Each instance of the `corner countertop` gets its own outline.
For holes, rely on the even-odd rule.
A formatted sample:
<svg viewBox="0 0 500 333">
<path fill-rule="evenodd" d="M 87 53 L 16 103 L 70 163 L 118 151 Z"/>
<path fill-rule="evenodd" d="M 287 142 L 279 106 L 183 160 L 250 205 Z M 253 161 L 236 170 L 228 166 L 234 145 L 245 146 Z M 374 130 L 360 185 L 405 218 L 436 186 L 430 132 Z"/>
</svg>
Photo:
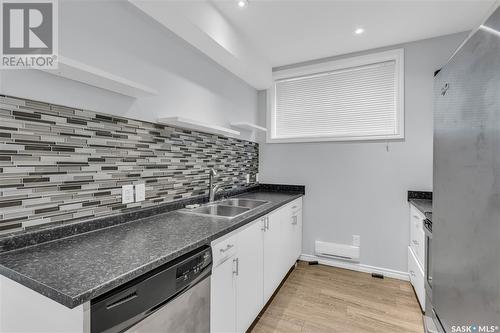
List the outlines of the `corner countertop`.
<svg viewBox="0 0 500 333">
<path fill-rule="evenodd" d="M 269 202 L 232 220 L 184 213 L 177 211 L 161 214 L 82 234 L 7 252 L 0 254 L 0 274 L 5 276 L 70 308 L 78 306 L 168 262 L 173 259 L 210 242 L 238 228 L 303 195 L 302 193 L 287 193 L 258 191 L 241 194 L 236 197 L 264 200 Z"/>
<path fill-rule="evenodd" d="M 415 206 L 421 213 L 428 217 L 430 213 L 431 215 L 432 213 L 432 200 L 426 199 L 410 199 L 409 202 Z"/>
</svg>

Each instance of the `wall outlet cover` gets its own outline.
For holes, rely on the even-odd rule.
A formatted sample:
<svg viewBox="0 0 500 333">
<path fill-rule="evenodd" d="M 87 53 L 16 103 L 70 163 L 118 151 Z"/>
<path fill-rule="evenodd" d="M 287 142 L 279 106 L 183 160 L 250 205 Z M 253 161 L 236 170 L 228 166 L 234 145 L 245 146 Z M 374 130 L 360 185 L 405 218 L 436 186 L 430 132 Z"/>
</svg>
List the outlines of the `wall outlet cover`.
<svg viewBox="0 0 500 333">
<path fill-rule="evenodd" d="M 122 204 L 125 204 L 134 202 L 134 185 L 123 185 L 122 188 Z"/>
<path fill-rule="evenodd" d="M 145 199 L 145 184 L 143 183 L 139 184 L 136 184 L 135 187 L 135 201 L 137 202 L 144 201 Z"/>
</svg>

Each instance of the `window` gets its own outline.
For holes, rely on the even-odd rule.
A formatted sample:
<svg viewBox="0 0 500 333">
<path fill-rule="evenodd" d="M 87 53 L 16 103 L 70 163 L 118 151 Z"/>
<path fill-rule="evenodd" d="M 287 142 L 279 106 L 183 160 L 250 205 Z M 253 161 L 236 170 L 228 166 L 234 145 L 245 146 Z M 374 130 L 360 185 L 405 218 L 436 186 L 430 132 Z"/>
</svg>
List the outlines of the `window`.
<svg viewBox="0 0 500 333">
<path fill-rule="evenodd" d="M 303 142 L 326 141 L 375 140 L 404 139 L 404 89 L 404 53 L 403 48 L 364 56 L 333 61 L 331 62 L 283 70 L 273 73 L 273 86 L 268 92 L 269 99 L 268 122 L 268 142 Z"/>
</svg>

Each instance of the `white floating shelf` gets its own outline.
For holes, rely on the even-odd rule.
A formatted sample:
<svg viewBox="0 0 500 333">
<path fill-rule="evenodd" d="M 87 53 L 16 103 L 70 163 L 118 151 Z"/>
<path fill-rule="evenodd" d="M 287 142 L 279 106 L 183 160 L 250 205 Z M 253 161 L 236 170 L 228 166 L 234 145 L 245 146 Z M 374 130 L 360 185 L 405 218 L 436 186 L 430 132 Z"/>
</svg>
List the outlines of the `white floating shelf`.
<svg viewBox="0 0 500 333">
<path fill-rule="evenodd" d="M 158 121 L 160 123 L 173 126 L 192 130 L 197 131 L 233 137 L 239 136 L 240 132 L 220 126 L 205 123 L 181 117 L 168 117 L 166 118 L 159 118 Z"/>
<path fill-rule="evenodd" d="M 251 123 L 245 122 L 235 122 L 231 123 L 232 128 L 233 127 L 240 128 L 249 131 L 260 131 L 267 132 L 267 129 L 263 127 Z"/>
<path fill-rule="evenodd" d="M 58 63 L 58 69 L 51 69 L 53 70 L 44 69 L 45 72 L 69 79 L 114 92 L 133 97 L 141 97 L 151 95 L 157 95 L 158 91 L 144 85 L 110 73 L 100 69 L 63 56 L 59 56 Z"/>
</svg>

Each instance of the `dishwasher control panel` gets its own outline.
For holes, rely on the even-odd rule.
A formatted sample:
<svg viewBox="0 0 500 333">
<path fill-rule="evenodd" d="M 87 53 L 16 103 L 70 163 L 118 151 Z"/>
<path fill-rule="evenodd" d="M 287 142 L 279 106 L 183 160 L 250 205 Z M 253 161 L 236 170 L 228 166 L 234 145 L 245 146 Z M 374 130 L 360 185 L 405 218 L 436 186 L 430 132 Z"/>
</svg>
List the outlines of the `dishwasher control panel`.
<svg viewBox="0 0 500 333">
<path fill-rule="evenodd" d="M 197 256 L 190 258 L 190 260 L 179 265 L 176 270 L 176 282 L 177 288 L 186 284 L 188 284 L 201 274 L 212 262 L 212 258 L 210 249 L 208 248 L 207 250 L 198 254 Z"/>
</svg>

